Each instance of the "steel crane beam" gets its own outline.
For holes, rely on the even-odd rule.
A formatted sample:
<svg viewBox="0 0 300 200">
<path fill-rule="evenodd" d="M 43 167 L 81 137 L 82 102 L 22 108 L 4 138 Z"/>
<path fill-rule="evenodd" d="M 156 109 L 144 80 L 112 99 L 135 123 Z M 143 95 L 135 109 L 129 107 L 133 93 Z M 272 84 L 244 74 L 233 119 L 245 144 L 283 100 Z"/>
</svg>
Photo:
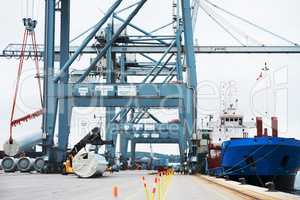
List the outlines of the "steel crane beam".
<svg viewBox="0 0 300 200">
<path fill-rule="evenodd" d="M 141 0 L 137 5 L 135 9 L 129 15 L 125 21 L 121 26 L 112 36 L 110 41 L 108 41 L 106 45 L 100 51 L 97 55 L 95 59 L 91 62 L 90 66 L 86 69 L 83 75 L 79 78 L 78 82 L 82 82 L 91 71 L 97 64 L 100 59 L 105 55 L 107 51 L 112 45 L 119 36 L 124 29 L 125 29 L 128 24 L 134 17 L 136 15 L 146 2 L 146 0 Z M 58 75 L 57 79 L 59 77 Z"/>
<path fill-rule="evenodd" d="M 194 52 L 197 54 L 300 54 L 300 46 L 194 46 Z M 167 50 L 168 46 L 160 46 L 156 45 L 150 46 L 136 46 L 133 45 L 129 46 L 118 46 L 112 47 L 112 53 L 152 53 L 154 54 L 163 53 Z M 3 51 L 0 57 L 4 57 L 8 58 L 13 57 L 20 57 L 21 49 L 21 44 L 9 44 Z M 97 54 L 98 50 L 94 47 L 88 45 L 80 54 Z M 38 53 L 38 57 L 43 57 L 44 53 L 43 49 L 43 45 L 39 45 Z M 29 57 L 33 56 L 33 50 L 28 48 L 25 52 L 25 57 Z M 70 54 L 74 53 L 79 46 L 70 46 Z M 178 48 L 174 47 L 170 49 L 169 53 L 176 53 Z M 55 54 L 59 55 L 60 51 L 58 46 L 55 49 Z M 182 53 L 186 52 L 184 46 L 182 48 Z"/>
<path fill-rule="evenodd" d="M 120 4 L 121 4 L 122 0 L 118 0 L 112 5 L 105 15 L 97 24 L 94 28 L 94 30 L 88 35 L 79 47 L 80 48 L 77 48 L 75 52 L 68 60 L 64 65 L 61 70 L 59 74 L 54 78 L 55 82 L 56 82 L 64 75 L 65 71 L 69 69 L 70 66 L 74 61 L 80 54 L 81 52 L 94 37 L 98 31 L 109 18 L 111 15 Z"/>
</svg>

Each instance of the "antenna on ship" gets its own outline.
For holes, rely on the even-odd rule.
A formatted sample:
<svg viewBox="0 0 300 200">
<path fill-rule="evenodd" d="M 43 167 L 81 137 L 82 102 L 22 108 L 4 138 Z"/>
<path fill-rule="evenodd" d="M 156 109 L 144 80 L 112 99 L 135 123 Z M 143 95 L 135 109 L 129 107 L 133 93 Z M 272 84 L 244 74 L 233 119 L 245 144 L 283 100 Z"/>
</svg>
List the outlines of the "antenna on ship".
<svg viewBox="0 0 300 200">
<path fill-rule="evenodd" d="M 265 79 L 265 86 L 264 90 L 265 88 L 264 99 L 264 105 L 265 103 L 264 108 L 265 106 L 264 113 L 264 118 L 266 118 L 266 120 L 265 120 L 266 122 L 269 115 L 268 102 L 268 92 L 269 82 L 267 78 L 268 76 L 269 78 L 269 73 L 270 69 L 267 64 L 267 62 L 265 62 L 264 65 L 263 69 L 262 67 L 261 70 L 259 77 L 258 75 L 257 81 L 260 81 L 261 79 Z"/>
<path fill-rule="evenodd" d="M 265 80 L 265 118 L 267 119 L 269 114 L 268 103 L 268 79 Z M 269 75 L 270 68 L 268 67 L 267 62 L 265 62 L 264 67 L 262 69 L 263 75 L 264 73 L 265 78 L 267 78 Z"/>
</svg>

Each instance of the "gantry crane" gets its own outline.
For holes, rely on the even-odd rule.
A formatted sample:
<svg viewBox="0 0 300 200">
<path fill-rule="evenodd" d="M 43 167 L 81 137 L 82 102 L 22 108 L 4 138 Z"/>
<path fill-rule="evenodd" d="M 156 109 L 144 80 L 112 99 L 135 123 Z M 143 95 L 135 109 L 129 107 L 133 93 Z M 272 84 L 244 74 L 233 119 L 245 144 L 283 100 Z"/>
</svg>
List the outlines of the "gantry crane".
<svg viewBox="0 0 300 200">
<path fill-rule="evenodd" d="M 190 0 L 178 0 L 174 3 L 177 8 L 173 23 L 174 34 L 162 35 L 147 31 L 132 23 L 132 19 L 136 16 L 146 3 L 155 3 L 152 1 L 140 0 L 133 4 L 121 9 L 119 8 L 126 4 L 126 0 L 116 0 L 84 39 L 80 46 L 70 46 L 70 0 L 62 0 L 57 2 L 53 0 L 45 0 L 45 7 L 45 45 L 39 46 L 37 56 L 43 57 L 44 65 L 44 81 L 43 146 L 44 153 L 49 156 L 48 171 L 57 171 L 66 157 L 72 111 L 73 107 L 106 107 L 106 140 L 111 140 L 115 142 L 119 133 L 121 140 L 121 155 L 126 158 L 129 141 L 131 141 L 131 152 L 132 160 L 135 161 L 135 147 L 137 143 L 174 143 L 179 145 L 180 153 L 182 162 L 194 159 L 196 153 L 191 148 L 191 137 L 196 131 L 197 115 L 196 111 L 197 99 L 197 81 L 195 59 L 195 53 L 300 53 L 299 45 L 287 46 L 193 46 L 193 24 Z M 75 82 L 70 81 L 70 68 L 80 54 L 90 54 L 95 56 L 91 63 L 79 74 Z M 161 108 L 178 110 L 178 120 L 174 120 L 167 123 L 161 121 L 159 117 L 151 113 L 151 109 L 161 109 Z M 2 56 L 18 57 L 20 52 L 17 45 L 12 44 L 3 51 Z M 60 12 L 60 47 L 55 47 L 55 38 L 56 12 Z M 84 80 L 91 74 L 105 77 L 105 82 L 92 83 Z M 60 71 L 55 73 L 54 63 L 56 56 L 59 56 Z M 107 150 L 112 162 L 115 154 L 115 147 L 108 147 Z M 124 29 L 133 29 L 141 34 L 136 35 L 124 34 Z M 54 145 L 54 131 L 58 126 L 58 143 Z M 125 17 L 120 17 L 119 13 L 125 10 L 131 12 Z M 146 116 L 152 119 L 152 123 L 144 123 L 142 118 Z M 137 54 L 138 58 L 133 61 L 128 59 L 130 54 Z M 138 82 L 130 82 L 130 77 L 139 77 Z M 195 0 L 197 7 L 193 16 L 197 16 L 199 2 Z M 25 55 L 30 56 L 30 49 L 25 51 Z M 92 40 L 97 41 L 93 46 L 89 45 Z M 104 34 L 98 35 L 100 29 L 104 30 Z M 117 22 L 122 24 L 118 27 L 114 26 Z M 105 64 L 98 64 L 105 58 Z M 186 80 L 182 77 L 186 73 Z M 55 121 L 58 115 L 58 123 Z"/>
<path fill-rule="evenodd" d="M 54 41 L 55 13 L 55 0 L 46 0 L 46 26 L 44 58 L 44 97 L 45 101 L 44 106 L 45 110 L 43 124 L 43 129 L 46 136 L 44 142 L 45 152 L 49 157 L 49 170 L 54 170 L 64 160 L 70 128 L 71 111 L 73 107 L 107 107 L 106 114 L 106 139 L 116 140 L 116 134 L 122 133 L 121 138 L 125 147 L 128 140 L 131 140 L 132 154 L 134 160 L 135 143 L 179 143 L 182 160 L 188 150 L 189 136 L 195 131 L 196 119 L 196 72 L 190 8 L 190 0 L 184 0 L 180 1 L 182 9 L 180 11 L 182 18 L 175 31 L 175 35 L 153 35 L 130 22 L 144 5 L 147 1 L 141 0 L 129 7 L 131 11 L 125 19 L 121 18 L 115 11 L 125 1 L 119 0 L 115 1 L 104 16 L 70 57 L 69 54 L 69 25 L 70 1 L 66 0 L 60 2 L 61 21 L 60 70 L 59 74 L 54 74 L 54 62 L 55 50 Z M 109 22 L 106 26 L 104 38 L 98 38 L 98 44 L 94 49 L 98 52 L 95 58 L 79 77 L 76 83 L 69 83 L 69 68 L 76 58 L 80 55 L 87 45 L 96 35 L 99 30 L 110 17 L 121 22 L 121 26 L 115 29 Z M 162 52 L 156 53 L 159 58 L 155 59 L 146 51 L 142 50 L 139 54 L 151 62 L 147 68 L 137 61 L 133 63 L 126 62 L 127 48 L 121 48 L 123 52 L 112 52 L 113 47 L 127 45 L 140 47 L 144 44 L 151 44 L 148 48 L 163 48 Z M 179 121 L 172 123 L 162 123 L 149 112 L 149 108 L 173 108 L 179 110 Z M 99 61 L 102 57 L 106 57 L 106 83 L 88 83 L 84 81 L 88 75 L 97 69 Z M 142 82 L 134 83 L 128 82 L 127 72 L 134 68 L 130 65 L 139 66 L 142 78 Z M 143 34 L 137 36 L 121 35 L 125 28 L 130 26 Z M 54 146 L 53 139 L 57 112 L 58 114 L 58 145 Z M 146 112 L 156 123 L 145 124 L 138 123 Z M 182 55 L 182 48 L 184 44 L 184 53 L 187 66 L 183 66 Z M 118 80 L 114 73 L 117 67 L 121 70 Z M 113 158 L 115 149 L 111 148 L 107 151 Z M 185 69 L 188 77 L 185 83 L 183 79 Z M 158 76 L 164 77 L 163 81 L 156 82 Z M 121 153 L 126 155 L 125 148 L 121 148 Z M 170 83 L 173 79 L 177 83 Z M 121 108 L 116 112 L 116 107 Z"/>
</svg>

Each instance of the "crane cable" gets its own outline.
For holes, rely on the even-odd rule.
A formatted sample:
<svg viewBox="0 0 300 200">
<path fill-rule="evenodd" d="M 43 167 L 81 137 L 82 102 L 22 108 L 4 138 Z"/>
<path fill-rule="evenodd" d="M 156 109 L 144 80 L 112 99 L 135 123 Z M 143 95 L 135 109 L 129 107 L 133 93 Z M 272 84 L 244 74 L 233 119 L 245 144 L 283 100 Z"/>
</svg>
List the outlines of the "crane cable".
<svg viewBox="0 0 300 200">
<path fill-rule="evenodd" d="M 34 14 L 35 16 L 35 10 L 37 7 L 35 5 L 35 0 L 26 0 L 26 4 L 24 9 L 23 7 L 24 7 L 23 2 L 22 0 L 21 7 L 22 18 L 24 17 L 28 18 L 30 15 L 30 18 L 34 19 L 35 18 Z M 25 14 L 24 16 L 24 11 L 25 9 Z"/>
<path fill-rule="evenodd" d="M 235 40 L 241 45 L 243 46 L 247 46 L 242 42 L 231 32 L 217 19 L 210 13 L 200 4 L 200 8 L 216 23 L 217 24 L 227 33 Z"/>
<path fill-rule="evenodd" d="M 37 46 L 35 33 L 34 30 L 36 26 L 36 20 L 32 20 L 31 18 L 23 18 L 23 21 L 25 28 L 23 36 L 22 46 L 21 48 L 20 59 L 18 67 L 16 84 L 13 99 L 10 121 L 9 143 L 12 144 L 13 142 L 13 134 L 12 130 L 15 126 L 19 125 L 23 122 L 37 117 L 43 114 L 43 109 L 41 109 L 30 114 L 28 114 L 20 118 L 16 119 L 14 119 L 16 104 L 18 94 L 20 85 L 20 81 L 22 73 L 25 55 L 25 51 L 27 46 L 28 38 L 29 37 L 31 37 L 32 46 L 34 53 L 34 58 L 36 73 L 36 77 L 38 81 L 39 93 L 41 105 L 43 105 L 42 86 L 40 78 L 39 62 L 38 57 L 38 50 Z M 26 9 L 28 13 L 28 0 L 27 2 L 27 7 Z M 33 12 L 32 10 L 32 14 L 33 16 Z"/>
<path fill-rule="evenodd" d="M 249 20 L 239 16 L 217 5 L 208 0 L 203 0 L 207 3 L 219 10 L 239 20 L 244 22 L 245 23 L 250 25 L 262 31 L 272 35 L 282 40 L 295 46 L 299 46 L 299 44 L 288 39 L 271 31 L 270 31 L 265 28 L 254 23 Z"/>
<path fill-rule="evenodd" d="M 262 45 L 265 45 L 261 42 L 260 42 L 248 34 L 241 30 L 237 27 L 231 23 L 227 20 L 221 15 L 217 13 L 212 9 L 205 6 L 206 10 L 217 19 L 219 19 L 225 25 L 223 26 L 227 25 L 227 27 L 234 31 L 237 34 L 246 39 L 247 43 L 248 43 L 248 39 L 249 40 L 258 45 L 264 46 Z M 203 4 L 202 6 L 204 6 Z"/>
</svg>

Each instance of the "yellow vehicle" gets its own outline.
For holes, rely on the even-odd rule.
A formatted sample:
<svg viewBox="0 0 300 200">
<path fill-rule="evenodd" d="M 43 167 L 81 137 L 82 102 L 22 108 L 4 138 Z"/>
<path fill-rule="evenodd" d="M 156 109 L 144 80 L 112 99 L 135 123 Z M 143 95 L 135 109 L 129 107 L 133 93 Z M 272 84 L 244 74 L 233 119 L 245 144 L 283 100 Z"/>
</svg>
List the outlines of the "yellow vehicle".
<svg viewBox="0 0 300 200">
<path fill-rule="evenodd" d="M 97 145 L 101 146 L 104 145 L 113 145 L 113 141 L 106 141 L 102 140 L 101 134 L 101 130 L 99 127 L 95 127 L 83 138 L 76 144 L 74 146 L 67 154 L 67 158 L 66 159 L 64 163 L 63 161 L 63 169 L 62 174 L 66 175 L 68 174 L 72 174 L 73 172 L 72 161 L 76 154 L 88 144 Z"/>
<path fill-rule="evenodd" d="M 64 163 L 63 164 L 63 174 L 67 175 L 68 174 L 73 174 L 73 170 L 72 165 L 73 156 L 68 156 L 68 157 Z"/>
</svg>

